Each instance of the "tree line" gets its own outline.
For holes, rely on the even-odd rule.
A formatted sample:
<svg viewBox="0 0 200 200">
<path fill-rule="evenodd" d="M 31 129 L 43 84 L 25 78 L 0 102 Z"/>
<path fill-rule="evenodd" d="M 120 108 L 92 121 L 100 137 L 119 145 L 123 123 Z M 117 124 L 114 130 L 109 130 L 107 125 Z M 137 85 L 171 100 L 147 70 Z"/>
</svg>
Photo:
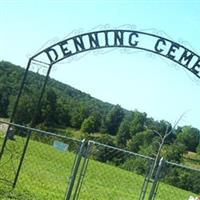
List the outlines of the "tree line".
<svg viewBox="0 0 200 200">
<path fill-rule="evenodd" d="M 190 126 L 179 126 L 175 128 L 168 121 L 162 120 L 158 121 L 137 110 L 131 111 L 124 109 L 119 105 L 113 105 L 99 100 L 70 86 L 50 78 L 37 113 L 35 121 L 36 127 L 47 130 L 52 130 L 55 128 L 65 128 L 70 127 L 79 130 L 83 133 L 85 138 L 91 139 L 106 144 L 153 157 L 158 150 L 159 139 L 158 132 L 162 137 L 167 131 L 172 133 L 166 139 L 161 151 L 161 155 L 167 160 L 178 163 L 181 163 L 183 159 L 183 154 L 189 151 L 200 153 L 200 134 L 197 128 Z M 18 93 L 25 69 L 8 62 L 2 61 L 0 63 L 0 117 L 10 117 L 16 97 Z M 36 105 L 45 77 L 37 73 L 29 72 L 28 76 L 18 107 L 14 120 L 18 124 L 29 125 L 36 110 Z M 145 172 L 146 166 L 138 159 L 124 159 L 123 157 L 116 159 L 105 151 L 101 151 L 96 155 L 96 159 L 105 162 L 110 162 L 125 169 L 132 169 L 140 174 Z M 174 184 L 174 179 L 178 177 L 178 173 L 182 177 L 184 176 L 180 169 L 179 171 L 174 170 L 172 178 L 167 180 L 169 183 Z M 181 178 L 177 183 L 185 189 L 189 189 L 185 186 L 191 187 L 190 182 L 186 182 L 186 178 Z M 195 192 L 200 191 L 200 187 L 195 186 Z M 192 180 L 197 181 L 192 175 Z"/>
<path fill-rule="evenodd" d="M 92 97 L 88 94 L 82 92 L 70 86 L 50 78 L 43 97 L 42 102 L 39 108 L 36 119 L 36 125 L 39 127 L 53 128 L 60 127 L 64 128 L 69 127 L 79 129 L 89 137 L 98 140 L 102 140 L 107 143 L 136 152 L 150 155 L 155 151 L 158 138 L 157 132 L 164 134 L 166 130 L 172 129 L 172 125 L 165 120 L 157 121 L 152 118 L 148 117 L 146 113 L 143 113 L 136 110 L 130 111 L 124 109 L 119 105 L 114 105 L 106 103 Z M 8 62 L 0 61 L 0 117 L 9 117 L 13 108 L 14 101 L 18 92 L 25 69 Z M 169 160 L 180 162 L 182 157 L 181 155 L 186 151 L 196 152 L 200 153 L 200 146 L 199 142 L 200 138 L 199 130 L 197 128 L 190 126 L 178 126 L 167 139 L 162 152 L 165 157 Z M 39 74 L 30 71 L 19 104 L 15 117 L 15 122 L 21 124 L 29 124 L 35 111 L 38 94 L 44 81 L 45 77 Z"/>
</svg>

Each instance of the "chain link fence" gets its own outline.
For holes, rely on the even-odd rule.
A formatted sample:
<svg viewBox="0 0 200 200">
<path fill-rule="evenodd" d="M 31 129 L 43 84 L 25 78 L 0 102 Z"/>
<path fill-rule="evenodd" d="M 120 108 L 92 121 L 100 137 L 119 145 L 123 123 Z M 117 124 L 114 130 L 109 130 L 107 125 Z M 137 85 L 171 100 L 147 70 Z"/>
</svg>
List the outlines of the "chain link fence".
<svg viewBox="0 0 200 200">
<path fill-rule="evenodd" d="M 16 125 L 12 125 L 8 128 L 11 130 L 4 151 L 0 164 L 0 199 L 39 199 L 43 200 L 56 199 L 64 199 L 66 194 L 66 189 L 70 180 L 71 171 L 74 164 L 74 161 L 81 144 L 81 141 L 64 136 L 52 133 Z M 5 136 L 6 129 L 3 133 L 1 130 L 1 148 L 3 143 L 3 139 Z M 19 168 L 24 155 L 24 159 L 20 170 Z M 28 140 L 27 151 L 25 148 Z"/>
<path fill-rule="evenodd" d="M 10 125 L 10 131 L 8 135 L 8 139 L 5 146 L 0 162 L 0 198 L 2 194 L 4 197 L 7 196 L 10 198 L 12 197 L 12 193 L 11 191 L 17 171 L 19 161 L 23 152 L 23 148 L 25 141 L 25 139 L 21 137 L 14 138 L 13 135 L 14 127 Z M 2 128 L 3 127 L 0 131 L 0 145 L 1 149 L 4 144 L 5 140 L 3 139 L 5 138 L 8 127 L 4 124 L 0 124 Z"/>
<path fill-rule="evenodd" d="M 87 199 L 118 200 L 128 200 L 139 199 L 140 194 L 143 184 L 145 176 L 149 169 L 152 159 L 147 157 L 117 148 L 99 143 L 90 140 L 87 151 L 86 160 L 87 170 L 82 170 L 79 177 L 83 176 L 82 177 L 82 186 L 80 194 L 75 194 L 74 199 L 79 199 L 83 200 Z"/>
<path fill-rule="evenodd" d="M 149 200 L 155 199 L 162 200 L 188 200 L 192 196 L 197 197 L 199 193 L 200 183 L 200 170 L 195 169 L 169 162 L 162 161 L 153 174 L 152 175 L 152 170 L 155 160 L 149 157 L 138 154 L 107 145 L 92 141 L 90 141 L 85 155 L 84 151 L 84 160 L 79 173 L 78 183 L 75 187 L 72 200 L 80 199 L 81 200 L 89 199 L 102 200 L 122 200 L 126 199 Z"/>
<path fill-rule="evenodd" d="M 171 199 L 178 199 L 183 200 L 181 199 L 186 199 L 188 200 L 190 196 L 197 197 L 200 193 L 200 169 L 196 169 L 184 166 L 184 165 L 174 163 L 166 161 L 163 164 L 161 172 L 159 176 L 160 181 L 159 184 L 156 194 L 156 199 L 168 200 Z"/>
<path fill-rule="evenodd" d="M 53 199 L 72 200 L 86 200 L 90 199 L 95 200 L 147 200 L 157 199 L 160 200 L 188 200 L 190 196 L 196 197 L 200 192 L 200 170 L 165 161 L 161 162 L 154 174 L 150 177 L 155 160 L 149 157 L 145 156 L 93 141 L 82 141 L 56 134 L 26 127 L 14 124 L 10 124 L 8 137 L 0 163 L 0 199 L 41 200 Z M 0 146 L 2 148 L 8 125 L 0 129 Z"/>
</svg>

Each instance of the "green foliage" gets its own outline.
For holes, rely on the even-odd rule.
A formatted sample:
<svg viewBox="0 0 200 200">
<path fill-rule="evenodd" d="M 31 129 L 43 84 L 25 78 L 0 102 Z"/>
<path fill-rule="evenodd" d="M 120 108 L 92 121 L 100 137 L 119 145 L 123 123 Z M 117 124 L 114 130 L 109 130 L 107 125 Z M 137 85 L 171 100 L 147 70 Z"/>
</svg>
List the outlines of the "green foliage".
<svg viewBox="0 0 200 200">
<path fill-rule="evenodd" d="M 180 168 L 167 167 L 166 172 L 165 178 L 165 182 L 175 186 L 189 191 L 193 191 L 195 193 L 199 193 L 200 191 L 200 176 L 199 172 L 188 170 Z"/>
<path fill-rule="evenodd" d="M 177 134 L 177 142 L 179 142 L 185 145 L 186 146 L 186 150 L 195 152 L 198 145 L 199 144 L 200 136 L 199 130 L 190 126 L 184 126 L 181 131 Z"/>
<path fill-rule="evenodd" d="M 200 143 L 199 143 L 196 149 L 196 151 L 200 156 Z"/>
<path fill-rule="evenodd" d="M 106 130 L 109 134 L 114 135 L 116 135 L 118 129 L 122 120 L 123 120 L 124 114 L 124 110 L 118 105 L 114 106 L 113 106 L 111 110 L 108 113 L 105 119 L 105 124 Z"/>
<path fill-rule="evenodd" d="M 140 154 L 152 157 L 155 157 L 156 152 L 157 154 L 157 149 L 158 149 L 156 145 L 153 143 L 149 145 L 144 145 L 140 146 L 140 150 L 137 152 Z"/>
<path fill-rule="evenodd" d="M 132 136 L 130 132 L 130 119 L 131 119 L 129 114 L 127 114 L 124 118 L 121 124 L 120 125 L 117 135 L 117 142 L 118 146 L 123 147 L 125 147 L 127 143 L 128 140 L 131 139 Z"/>
<path fill-rule="evenodd" d="M 87 108 L 82 105 L 80 105 L 80 106 L 76 108 L 72 111 L 71 118 L 71 126 L 75 128 L 80 129 L 82 124 L 84 120 L 85 119 L 89 116 L 89 112 L 88 112 Z"/>
<path fill-rule="evenodd" d="M 6 89 L 7 88 L 0 87 L 0 117 L 8 117 L 8 113 L 9 99 L 9 95 Z"/>
<path fill-rule="evenodd" d="M 70 126 L 70 113 L 69 115 L 70 110 L 69 106 L 64 102 L 62 102 L 58 100 L 57 102 L 56 109 L 56 116 L 57 126 L 61 126 L 65 127 Z"/>
<path fill-rule="evenodd" d="M 158 132 L 162 135 L 172 130 L 172 125 L 168 122 L 164 120 L 156 121 L 152 118 L 147 118 L 147 114 L 136 111 L 128 111 L 122 108 L 118 105 L 113 105 L 105 103 L 67 85 L 50 78 L 43 96 L 41 104 L 37 111 L 35 122 L 37 127 L 42 127 L 43 130 L 50 130 L 71 128 L 77 131 L 73 136 L 82 139 L 84 135 L 91 138 L 91 135 L 95 135 L 94 139 L 104 138 L 108 134 L 113 137 L 107 138 L 111 145 L 116 145 L 122 148 L 128 149 L 131 151 L 143 153 L 146 155 L 155 155 L 158 149 L 158 142 L 160 142 L 153 132 Z M 25 70 L 8 62 L 0 61 L 0 117 L 10 117 L 20 86 Z M 36 111 L 38 98 L 39 98 L 45 77 L 36 73 L 30 71 L 29 73 L 19 102 L 17 111 L 14 117 L 14 122 L 27 125 L 30 124 Z M 185 146 L 187 151 L 200 152 L 199 147 L 199 130 L 189 126 L 179 127 L 166 139 L 164 148 L 161 152 L 166 158 L 177 162 L 181 162 L 182 150 L 178 147 Z M 124 159 L 119 160 L 115 162 L 123 165 Z M 96 137 L 96 133 L 103 136 Z M 105 160 L 111 160 L 106 158 L 102 158 Z M 104 142 L 107 143 L 106 139 Z"/>
<path fill-rule="evenodd" d="M 152 143 L 155 136 L 153 132 L 149 130 L 145 130 L 147 131 L 140 132 L 133 136 L 131 140 L 129 140 L 127 146 L 130 151 L 137 152 L 141 149 L 139 148 L 144 145 L 144 146 L 148 146 Z"/>
<path fill-rule="evenodd" d="M 131 119 L 132 118 L 130 122 L 130 131 L 131 135 L 135 135 L 136 133 L 141 132 L 144 130 L 144 127 L 146 119 L 146 113 L 141 113 L 137 111 L 133 112 L 132 113 Z"/>
<path fill-rule="evenodd" d="M 53 91 L 55 90 L 49 89 L 46 94 L 46 98 L 43 101 L 42 111 L 42 115 L 43 123 L 47 126 L 54 126 L 58 123 L 57 120 L 56 112 L 57 106 L 57 96 L 55 92 Z"/>
<path fill-rule="evenodd" d="M 132 158 L 126 159 L 126 161 L 121 165 L 121 169 L 122 168 L 126 170 L 136 172 L 138 174 L 145 175 L 146 172 L 148 168 L 148 164 L 150 163 L 146 162 L 148 161 L 139 157 L 134 157 L 136 158 Z"/>
<path fill-rule="evenodd" d="M 96 132 L 98 127 L 97 126 L 97 122 L 94 116 L 90 116 L 84 120 L 81 126 L 81 131 L 89 133 L 93 133 Z"/>
<path fill-rule="evenodd" d="M 19 102 L 17 111 L 15 115 L 15 122 L 21 124 L 27 124 L 31 122 L 32 118 L 31 116 L 32 116 L 35 111 L 34 107 L 35 109 L 34 99 L 29 97 L 28 95 L 23 95 L 25 96 L 22 96 Z"/>
<path fill-rule="evenodd" d="M 81 126 L 83 121 L 87 118 L 95 113 L 98 117 L 104 116 L 104 118 L 113 106 L 111 104 L 105 103 L 67 85 L 53 79 L 49 78 L 45 92 L 42 99 L 42 103 L 38 111 L 37 110 L 36 124 L 44 123 L 48 126 L 68 126 L 73 127 L 79 129 Z M 18 94 L 21 83 L 25 70 L 20 67 L 5 61 L 1 61 L 0 64 L 0 116 L 5 117 L 10 116 L 13 109 L 17 94 Z M 33 118 L 33 114 L 35 113 L 38 99 L 45 79 L 45 77 L 36 73 L 29 71 L 20 100 L 18 106 L 17 112 L 15 117 L 15 122 L 25 124 L 29 124 Z M 100 129 L 101 123 L 100 124 L 101 119 L 98 119 L 98 129 Z"/>
<path fill-rule="evenodd" d="M 146 115 L 145 113 L 141 113 L 137 111 L 133 112 L 130 112 L 126 114 L 122 122 L 119 127 L 119 129 L 117 135 L 117 141 L 118 145 L 122 147 L 126 146 L 128 140 L 129 140 L 135 135 L 138 133 L 143 131 L 146 119 Z"/>
<path fill-rule="evenodd" d="M 169 143 L 167 144 L 173 143 L 176 138 L 176 135 L 174 134 L 175 130 L 174 130 L 172 131 L 172 126 L 170 123 L 164 120 L 159 121 L 155 121 L 155 120 L 151 118 L 147 118 L 145 125 L 147 129 L 148 129 L 155 132 L 155 131 L 159 133 L 162 137 L 167 131 L 168 134 L 171 130 L 172 132 L 172 133 L 166 138 L 165 143 Z"/>
<path fill-rule="evenodd" d="M 95 159 L 102 162 L 112 162 L 116 164 L 121 161 L 115 160 L 115 158 L 113 156 L 113 150 L 109 148 L 102 146 L 103 147 L 99 147 L 94 156 Z M 115 140 L 114 142 L 113 136 L 106 134 L 102 134 L 98 135 L 90 135 L 87 139 L 91 140 L 107 145 L 115 147 L 116 146 L 115 144 Z"/>
<path fill-rule="evenodd" d="M 185 146 L 181 144 L 171 144 L 169 145 L 164 145 L 162 152 L 162 157 L 163 155 L 164 159 L 172 162 L 179 163 L 182 161 L 183 155 L 185 152 Z"/>
</svg>

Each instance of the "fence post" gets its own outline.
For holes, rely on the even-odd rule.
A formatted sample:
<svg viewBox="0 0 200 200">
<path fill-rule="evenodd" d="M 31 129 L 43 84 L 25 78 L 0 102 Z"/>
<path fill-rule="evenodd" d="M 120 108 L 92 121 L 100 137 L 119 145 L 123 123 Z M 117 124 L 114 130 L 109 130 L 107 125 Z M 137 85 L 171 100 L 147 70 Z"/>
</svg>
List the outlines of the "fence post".
<svg viewBox="0 0 200 200">
<path fill-rule="evenodd" d="M 144 200 L 146 195 L 148 185 L 151 180 L 151 175 L 153 164 L 152 160 L 149 160 L 148 165 L 148 167 L 145 178 L 144 179 L 144 180 L 141 191 L 140 195 L 139 200 Z"/>
<path fill-rule="evenodd" d="M 75 192 L 73 198 L 73 200 L 78 200 L 80 192 L 83 182 L 86 172 L 89 161 L 89 157 L 91 153 L 93 146 L 94 143 L 92 141 L 88 141 L 87 149 L 85 150 L 84 155 L 84 160 L 81 168 L 79 177 Z"/>
<path fill-rule="evenodd" d="M 148 200 L 153 200 L 155 196 L 155 192 L 157 188 L 157 186 L 159 179 L 162 168 L 164 164 L 163 156 L 160 160 L 157 171 L 156 172 L 155 179 L 154 177 L 153 185 L 152 185 Z"/>
<path fill-rule="evenodd" d="M 68 189 L 67 191 L 65 200 L 70 200 L 72 193 L 75 182 L 79 167 L 81 162 L 82 156 L 84 149 L 85 143 L 86 145 L 85 138 L 84 141 L 83 139 L 79 150 L 78 155 L 76 158 L 73 169 L 72 168 L 72 173 L 71 178 Z"/>
</svg>

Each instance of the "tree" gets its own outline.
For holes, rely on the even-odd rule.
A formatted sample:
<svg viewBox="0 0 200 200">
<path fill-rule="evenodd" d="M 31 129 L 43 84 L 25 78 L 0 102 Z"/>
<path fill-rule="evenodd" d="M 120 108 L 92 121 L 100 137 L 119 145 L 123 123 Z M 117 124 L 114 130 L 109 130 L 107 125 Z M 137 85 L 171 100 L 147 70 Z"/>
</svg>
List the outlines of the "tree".
<svg viewBox="0 0 200 200">
<path fill-rule="evenodd" d="M 18 108 L 14 117 L 14 122 L 16 123 L 23 124 L 27 124 L 31 122 L 33 114 L 35 110 L 34 111 L 35 106 L 34 101 L 33 99 L 30 99 L 30 97 L 26 95 L 21 97 L 18 105 Z"/>
<path fill-rule="evenodd" d="M 145 175 L 146 172 L 148 168 L 148 164 L 147 160 L 140 157 L 128 157 L 121 166 L 121 168 L 125 169 L 126 170 L 136 172 L 136 173 Z"/>
<path fill-rule="evenodd" d="M 9 99 L 9 95 L 7 91 L 6 92 L 5 88 L 0 88 L 0 117 L 8 117 L 8 113 Z"/>
<path fill-rule="evenodd" d="M 164 158 L 166 160 L 177 163 L 180 163 L 182 159 L 183 155 L 185 151 L 185 146 L 181 144 L 179 144 L 173 143 L 175 144 L 165 145 L 164 144 L 162 151 L 162 155 Z"/>
<path fill-rule="evenodd" d="M 47 91 L 46 98 L 43 102 L 42 110 L 42 114 L 44 122 L 45 125 L 47 126 L 51 126 L 51 127 L 55 125 L 56 124 L 57 124 L 56 110 L 57 106 L 57 96 L 54 90 L 52 89 L 50 89 Z"/>
<path fill-rule="evenodd" d="M 120 125 L 119 129 L 117 133 L 117 142 L 118 146 L 122 147 L 126 147 L 127 141 L 132 137 L 130 133 L 130 121 L 131 115 L 129 114 L 127 114 L 124 118 Z"/>
<path fill-rule="evenodd" d="M 56 119 L 57 117 L 56 121 L 58 122 L 58 125 L 65 126 L 70 126 L 70 118 L 69 111 L 70 109 L 68 105 L 64 102 L 58 102 L 56 108 Z"/>
<path fill-rule="evenodd" d="M 153 175 L 161 157 L 162 150 L 163 146 L 166 142 L 168 138 L 169 138 L 171 134 L 172 135 L 175 129 L 175 128 L 183 116 L 183 113 L 175 123 L 173 127 L 172 127 L 170 123 L 165 123 L 163 124 L 167 124 L 165 131 L 160 133 L 161 132 L 159 132 L 155 130 L 151 130 L 158 136 L 158 140 L 154 142 L 158 144 L 158 147 L 156 153 L 154 153 L 155 159 L 153 166 L 151 170 L 151 172 L 149 176 L 150 178 L 154 176 Z"/>
<path fill-rule="evenodd" d="M 144 130 L 144 127 L 146 119 L 146 113 L 141 113 L 137 111 L 136 111 L 132 112 L 132 114 L 130 124 L 130 131 L 131 135 L 135 135 L 136 133 L 141 132 Z"/>
<path fill-rule="evenodd" d="M 147 118 L 145 125 L 146 128 L 150 130 L 153 130 L 158 132 L 162 135 L 164 135 L 167 129 L 168 129 L 168 132 L 172 129 L 172 125 L 168 122 L 164 120 L 159 121 L 155 121 L 155 120 L 151 118 Z M 176 137 L 175 134 L 171 134 L 166 138 L 165 143 L 173 143 L 173 141 L 174 141 Z"/>
<path fill-rule="evenodd" d="M 96 159 L 102 162 L 109 162 L 107 161 L 111 162 L 111 161 L 116 163 L 116 156 L 117 156 L 114 152 L 114 150 L 109 147 L 103 145 L 99 145 L 95 148 L 98 148 L 94 151 L 95 153 L 95 155 L 94 155 Z M 97 142 L 111 146 L 115 146 L 115 142 L 114 141 L 113 136 L 106 134 L 101 134 L 103 135 L 94 136 L 90 136 L 90 139 L 97 141 Z"/>
<path fill-rule="evenodd" d="M 181 143 L 186 146 L 186 150 L 189 151 L 195 152 L 197 147 L 199 143 L 200 137 L 199 131 L 198 129 L 191 126 L 184 126 L 181 131 L 177 134 L 177 142 Z"/>
<path fill-rule="evenodd" d="M 133 152 L 137 152 L 139 151 L 141 146 L 143 146 L 143 145 L 147 147 L 148 146 L 151 144 L 155 136 L 155 134 L 150 130 L 145 130 L 145 131 L 137 133 L 137 134 L 132 137 L 133 138 L 129 140 L 127 144 L 128 149 Z"/>
<path fill-rule="evenodd" d="M 112 135 L 116 135 L 117 133 L 117 131 L 124 116 L 124 112 L 122 108 L 121 109 L 120 105 L 115 105 L 117 106 L 113 106 L 111 110 L 108 113 L 105 120 L 105 126 L 108 133 Z"/>
<path fill-rule="evenodd" d="M 200 143 L 199 143 L 196 149 L 196 151 L 200 156 Z"/>
<path fill-rule="evenodd" d="M 97 122 L 94 116 L 90 116 L 84 120 L 81 126 L 81 131 L 89 133 L 93 133 L 97 131 Z"/>
<path fill-rule="evenodd" d="M 70 122 L 72 127 L 79 129 L 80 129 L 82 124 L 84 120 L 85 119 L 89 116 L 89 112 L 86 106 L 85 106 L 81 103 L 77 105 L 76 106 L 74 109 L 73 108 L 70 114 L 71 120 Z"/>
</svg>

